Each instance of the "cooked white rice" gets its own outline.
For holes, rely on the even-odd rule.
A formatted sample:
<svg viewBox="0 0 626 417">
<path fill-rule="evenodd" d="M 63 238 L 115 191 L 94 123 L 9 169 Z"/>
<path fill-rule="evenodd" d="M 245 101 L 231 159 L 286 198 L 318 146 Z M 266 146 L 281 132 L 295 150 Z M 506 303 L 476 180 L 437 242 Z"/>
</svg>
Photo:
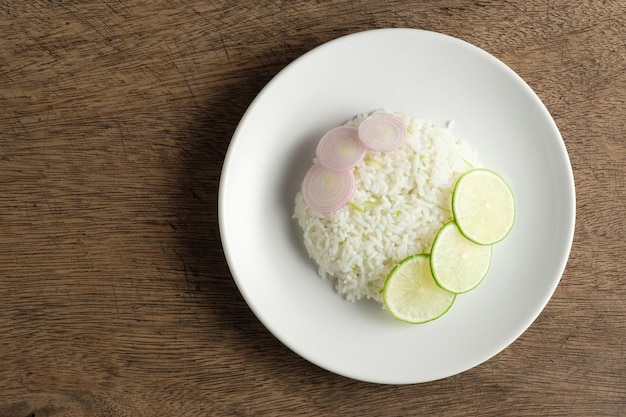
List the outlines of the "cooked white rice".
<svg viewBox="0 0 626 417">
<path fill-rule="evenodd" d="M 351 302 L 366 297 L 382 303 L 381 290 L 390 271 L 400 261 L 411 255 L 429 252 L 436 233 L 444 223 L 452 220 L 450 202 L 453 186 L 460 175 L 473 167 L 480 166 L 477 154 L 468 144 L 455 138 L 448 127 L 437 126 L 427 120 L 421 120 L 395 113 L 404 121 L 409 131 L 409 138 L 406 144 L 398 150 L 390 152 L 367 151 L 365 158 L 355 168 L 356 189 L 350 203 L 337 211 L 325 214 L 314 211 L 305 202 L 300 192 L 296 195 L 294 215 L 303 231 L 304 243 L 309 255 L 317 264 L 320 277 L 336 280 L 336 290 Z M 357 125 L 368 115 L 359 115 L 346 124 Z"/>
</svg>

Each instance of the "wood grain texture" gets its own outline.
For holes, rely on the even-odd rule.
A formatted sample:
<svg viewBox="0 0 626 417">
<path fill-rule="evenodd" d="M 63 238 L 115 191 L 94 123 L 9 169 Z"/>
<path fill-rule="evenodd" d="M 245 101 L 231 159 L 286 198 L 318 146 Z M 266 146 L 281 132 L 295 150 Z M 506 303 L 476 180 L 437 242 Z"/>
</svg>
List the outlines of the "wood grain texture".
<svg viewBox="0 0 626 417">
<path fill-rule="evenodd" d="M 275 415 L 626 416 L 626 284 L 625 168 L 626 160 L 626 9 L 622 1 L 541 1 L 279 1 L 6 1 L 0 3 L 0 368 L 0 417 L 87 416 L 271 416 Z M 447 33 L 482 47 L 516 70 L 539 95 L 556 120 L 570 155 L 577 187 L 577 225 L 571 257 L 562 280 L 547 308 L 523 336 L 495 358 L 469 371 L 444 380 L 412 386 L 379 386 L 345 379 L 314 366 L 284 347 L 255 318 L 235 287 L 222 253 L 217 222 L 217 191 L 223 159 L 236 124 L 256 94 L 285 65 L 308 50 L 341 35 L 379 27 L 413 27 Z"/>
</svg>

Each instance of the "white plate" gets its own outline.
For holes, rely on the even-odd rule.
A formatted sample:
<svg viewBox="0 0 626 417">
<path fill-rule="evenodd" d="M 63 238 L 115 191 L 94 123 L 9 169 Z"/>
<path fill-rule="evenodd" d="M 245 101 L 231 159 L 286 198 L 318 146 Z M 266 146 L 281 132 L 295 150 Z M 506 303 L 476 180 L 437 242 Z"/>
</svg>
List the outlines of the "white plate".
<svg viewBox="0 0 626 417">
<path fill-rule="evenodd" d="M 224 251 L 236 284 L 255 315 L 284 344 L 310 362 L 338 374 L 362 381 L 399 384 L 431 381 L 463 372 L 493 357 L 520 336 L 538 316 L 551 297 L 565 268 L 572 242 L 575 219 L 575 191 L 571 166 L 560 132 L 543 104 L 526 83 L 502 62 L 475 46 L 442 34 L 410 29 L 379 29 L 342 37 L 316 48 L 288 65 L 260 92 L 243 117 L 233 137 L 224 163 L 219 192 L 219 220 Z M 517 223 L 507 238 L 495 246 L 490 274 L 475 291 L 459 296 L 450 311 L 439 319 L 425 325 L 409 325 L 394 320 L 373 301 L 347 302 L 334 291 L 332 282 L 318 278 L 315 267 L 307 257 L 297 224 L 292 220 L 293 201 L 314 154 L 314 148 L 322 133 L 359 113 L 370 111 L 383 108 L 442 123 L 453 120 L 455 135 L 471 143 L 478 151 L 483 164 L 504 176 L 512 186 L 517 202 Z"/>
</svg>

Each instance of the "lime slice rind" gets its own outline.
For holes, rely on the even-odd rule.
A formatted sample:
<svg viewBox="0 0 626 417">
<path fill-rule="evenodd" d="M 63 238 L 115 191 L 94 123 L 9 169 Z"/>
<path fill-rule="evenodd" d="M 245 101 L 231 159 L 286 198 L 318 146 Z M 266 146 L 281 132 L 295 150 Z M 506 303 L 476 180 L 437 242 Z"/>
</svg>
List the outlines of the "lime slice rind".
<svg viewBox="0 0 626 417">
<path fill-rule="evenodd" d="M 492 245 L 479 245 L 468 239 L 460 232 L 455 222 L 450 222 L 443 226 L 437 234 L 432 245 L 430 260 L 431 270 L 436 283 L 444 290 L 457 294 L 466 293 L 476 288 L 486 277 L 490 268 L 492 256 Z"/>
<path fill-rule="evenodd" d="M 511 231 L 515 221 L 516 213 L 514 195 L 508 183 L 498 174 L 488 169 L 478 168 L 467 172 L 458 179 L 453 191 L 452 200 L 452 210 L 454 219 L 461 233 L 470 240 L 480 245 L 491 245 L 502 241 Z"/>
<path fill-rule="evenodd" d="M 395 319 L 412 324 L 423 324 L 439 318 L 445 314 L 453 305 L 457 295 L 444 290 L 437 285 L 430 270 L 429 254 L 420 254 L 411 256 L 400 262 L 389 274 L 383 289 L 383 300 L 386 308 Z"/>
</svg>

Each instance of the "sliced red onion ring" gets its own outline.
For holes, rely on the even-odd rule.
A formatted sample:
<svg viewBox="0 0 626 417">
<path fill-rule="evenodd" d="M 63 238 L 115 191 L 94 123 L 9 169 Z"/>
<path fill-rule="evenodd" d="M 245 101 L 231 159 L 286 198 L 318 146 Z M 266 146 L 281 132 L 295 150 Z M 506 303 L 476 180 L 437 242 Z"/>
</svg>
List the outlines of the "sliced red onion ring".
<svg viewBox="0 0 626 417">
<path fill-rule="evenodd" d="M 385 114 L 381 113 L 368 116 L 359 126 L 358 130 L 361 141 L 371 150 L 385 152 L 399 149 L 406 141 L 408 137 L 408 131 L 406 126 L 403 121 L 399 118 L 390 114 Z"/>
<path fill-rule="evenodd" d="M 351 170 L 336 172 L 330 170 L 318 164 L 314 164 L 306 174 L 302 183 L 302 194 L 305 201 L 311 208 L 319 212 L 326 213 L 334 212 L 344 206 L 351 198 L 355 190 L 355 179 Z"/>
<path fill-rule="evenodd" d="M 348 170 L 355 167 L 363 158 L 366 153 L 367 149 L 366 145 L 359 139 L 358 128 L 351 126 L 339 126 L 329 131 L 322 137 L 317 146 L 316 151 L 317 163 L 330 170 L 336 172 Z"/>
</svg>

